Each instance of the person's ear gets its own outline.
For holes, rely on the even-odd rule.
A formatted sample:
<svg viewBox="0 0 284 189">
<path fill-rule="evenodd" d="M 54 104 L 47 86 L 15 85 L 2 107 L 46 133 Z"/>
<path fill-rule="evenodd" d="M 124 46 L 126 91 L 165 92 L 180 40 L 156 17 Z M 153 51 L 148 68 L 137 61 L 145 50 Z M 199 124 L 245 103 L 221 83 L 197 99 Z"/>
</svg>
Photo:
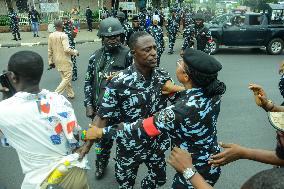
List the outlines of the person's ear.
<svg viewBox="0 0 284 189">
<path fill-rule="evenodd" d="M 135 57 L 135 50 L 131 50 L 130 52 L 133 57 Z"/>
<path fill-rule="evenodd" d="M 18 83 L 19 81 L 19 77 L 13 72 L 10 73 L 10 78 L 12 83 Z"/>
</svg>

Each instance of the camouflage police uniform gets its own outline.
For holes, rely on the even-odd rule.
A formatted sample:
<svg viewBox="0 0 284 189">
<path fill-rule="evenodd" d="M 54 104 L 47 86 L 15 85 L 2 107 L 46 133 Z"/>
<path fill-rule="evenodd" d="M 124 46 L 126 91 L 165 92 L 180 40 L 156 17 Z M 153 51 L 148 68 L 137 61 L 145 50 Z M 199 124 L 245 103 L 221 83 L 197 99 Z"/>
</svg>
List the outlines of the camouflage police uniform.
<svg viewBox="0 0 284 189">
<path fill-rule="evenodd" d="M 125 35 L 124 40 L 124 44 L 128 44 L 126 43 L 128 42 L 131 35 L 130 33 L 131 31 L 131 26 L 126 22 L 125 21 L 122 25 L 124 30 L 124 37 Z"/>
<path fill-rule="evenodd" d="M 112 79 L 107 87 L 100 107 L 97 114 L 102 118 L 106 118 L 111 119 L 118 116 L 119 120 L 117 123 L 123 122 L 128 123 L 151 116 L 163 108 L 167 107 L 167 103 L 170 99 L 168 95 L 161 95 L 162 88 L 166 81 L 171 80 L 169 73 L 159 68 L 154 68 L 151 79 L 146 80 L 136 67 L 134 64 Z M 135 183 L 138 168 L 141 163 L 145 163 L 148 169 L 148 174 L 142 181 L 141 188 L 146 189 L 153 189 L 166 183 L 166 165 L 164 152 L 169 148 L 169 139 L 167 134 L 156 137 L 138 140 L 127 137 L 121 136 L 116 137 L 117 145 L 117 156 L 115 170 L 116 178 L 119 184 L 119 189 L 131 189 Z"/>
<path fill-rule="evenodd" d="M 12 32 L 12 34 L 14 38 L 14 40 L 21 40 L 20 34 L 19 31 L 19 25 L 17 13 L 14 11 L 10 11 L 8 15 L 10 19 L 10 28 Z M 16 38 L 18 37 L 18 39 Z"/>
<path fill-rule="evenodd" d="M 157 66 L 161 65 L 160 64 L 160 58 L 165 49 L 165 47 L 163 35 L 163 30 L 160 26 L 156 25 L 152 25 L 154 26 L 150 26 L 149 31 L 150 34 L 154 37 L 156 45 L 157 45 Z"/>
<path fill-rule="evenodd" d="M 279 82 L 279 89 L 280 93 L 284 99 L 284 74 L 282 74 L 282 75 Z M 284 101 L 283 103 L 280 105 L 284 105 Z"/>
<path fill-rule="evenodd" d="M 133 60 L 128 48 L 122 45 L 120 45 L 113 50 L 109 51 L 104 47 L 98 50 L 90 57 L 87 72 L 85 78 L 85 84 L 84 88 L 85 98 L 84 103 L 85 107 L 92 107 L 96 111 L 98 106 L 101 102 L 105 89 L 105 88 L 108 83 L 107 76 L 111 75 L 125 69 L 131 65 Z M 96 167 L 98 169 L 105 168 L 107 165 L 109 160 L 111 149 L 113 144 L 113 140 L 104 139 L 97 143 L 101 149 L 101 153 L 97 154 Z M 113 27 L 113 24 L 119 24 L 121 28 L 120 33 L 117 33 L 120 31 L 112 31 L 109 28 L 108 31 L 111 36 L 113 32 L 117 32 L 114 35 L 123 33 L 123 30 L 119 22 L 117 19 L 110 17 L 103 20 L 100 25 L 100 29 L 104 27 L 103 25 L 107 25 L 108 28 Z M 99 36 L 104 37 L 105 33 L 99 30 Z M 118 21 L 116 23 L 112 20 Z"/>
<path fill-rule="evenodd" d="M 71 49 L 75 49 L 75 45 L 74 36 L 72 34 L 74 29 L 73 26 L 72 22 L 69 20 L 63 22 L 63 32 L 68 36 L 69 44 L 71 48 Z M 73 66 L 72 73 L 73 71 L 72 76 L 72 81 L 78 80 L 77 79 L 77 69 L 76 60 L 76 56 L 71 55 L 71 59 Z"/>
<path fill-rule="evenodd" d="M 182 50 L 183 50 L 189 47 L 193 47 L 194 43 L 195 40 L 197 44 L 196 45 L 197 50 L 200 50 L 208 54 L 210 54 L 211 50 L 210 43 L 208 43 L 212 38 L 211 31 L 203 25 L 200 27 L 195 25 L 192 27 L 188 26 L 184 29 L 184 41 L 182 46 Z"/>
<path fill-rule="evenodd" d="M 179 25 L 177 19 L 175 17 L 171 16 L 168 20 L 167 23 L 168 21 L 167 29 L 169 36 L 168 35 L 169 39 L 169 49 L 171 53 L 173 52 L 173 48 L 176 40 L 176 36 L 179 28 Z"/>
<path fill-rule="evenodd" d="M 140 22 L 140 26 L 144 28 L 145 28 L 146 24 L 146 22 L 147 14 L 143 11 L 144 12 L 140 12 L 138 15 Z"/>
</svg>

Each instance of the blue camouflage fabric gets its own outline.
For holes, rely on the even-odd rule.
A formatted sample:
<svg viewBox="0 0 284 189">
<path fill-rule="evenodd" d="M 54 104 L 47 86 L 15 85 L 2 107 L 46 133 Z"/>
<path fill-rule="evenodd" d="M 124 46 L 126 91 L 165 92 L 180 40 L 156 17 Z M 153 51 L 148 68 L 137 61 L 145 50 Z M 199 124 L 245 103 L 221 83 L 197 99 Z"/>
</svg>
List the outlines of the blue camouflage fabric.
<svg viewBox="0 0 284 189">
<path fill-rule="evenodd" d="M 140 21 L 140 26 L 146 28 L 146 20 L 147 16 L 146 13 L 142 12 L 141 11 L 138 15 L 138 17 Z"/>
<path fill-rule="evenodd" d="M 163 37 L 163 31 L 162 27 L 154 25 L 152 26 L 150 26 L 149 31 L 150 35 L 152 35 L 155 40 L 155 42 L 157 46 L 157 64 L 159 67 L 160 62 L 160 58 L 165 49 L 164 38 L 163 39 L 164 35 Z"/>
<path fill-rule="evenodd" d="M 204 177 L 207 182 L 213 186 L 217 181 L 222 170 L 218 167 L 211 167 L 208 163 L 210 156 L 220 152 L 220 148 L 217 142 L 217 128 L 216 130 L 217 121 L 220 110 L 221 97 L 217 96 L 210 98 L 205 96 L 201 88 L 193 88 L 180 92 L 180 97 L 170 106 L 155 114 L 153 118 L 154 126 L 161 134 L 168 133 L 172 139 L 172 144 L 187 151 L 192 154 L 193 164 L 200 174 Z M 122 128 L 121 124 L 116 134 L 122 137 L 131 139 L 135 141 L 139 141 L 146 138 L 150 138 L 147 133 L 147 126 L 142 124 L 142 120 L 139 120 L 133 123 L 124 123 Z M 186 181 L 182 174 L 176 172 L 172 186 L 173 189 L 193 189 L 193 187 L 190 183 Z M 112 135 L 115 133 L 113 127 L 108 127 L 103 130 L 105 136 Z"/>
<path fill-rule="evenodd" d="M 189 47 L 193 47 L 194 43 L 195 40 L 197 44 L 196 45 L 197 50 L 200 50 L 208 54 L 212 53 L 211 52 L 210 40 L 212 39 L 211 31 L 207 28 L 205 26 L 201 27 L 195 27 L 197 26 L 192 27 L 188 26 L 184 29 L 184 34 L 183 32 L 184 37 L 184 41 L 182 46 L 182 50 L 183 50 Z"/>
<path fill-rule="evenodd" d="M 17 40 L 16 36 L 16 34 L 19 40 L 20 38 L 19 27 L 19 23 L 17 13 L 14 11 L 11 12 L 10 11 L 8 15 L 10 19 L 10 28 L 12 32 L 12 34 L 15 40 Z"/>
<path fill-rule="evenodd" d="M 131 33 L 131 29 L 132 29 L 130 25 L 126 22 L 125 21 L 122 25 L 124 30 L 124 33 L 122 39 L 121 39 L 123 44 L 127 44 L 127 43 L 129 40 Z"/>
<path fill-rule="evenodd" d="M 282 74 L 282 75 L 279 82 L 279 89 L 280 93 L 284 99 L 284 74 Z M 284 105 L 284 102 L 281 104 Z"/>
<path fill-rule="evenodd" d="M 162 88 L 166 81 L 171 80 L 169 73 L 159 68 L 154 68 L 151 79 L 146 80 L 136 67 L 134 64 L 128 68 L 113 78 L 107 87 L 101 104 L 98 111 L 98 115 L 102 118 L 106 118 L 110 120 L 114 118 L 118 119 L 117 123 L 123 122 L 126 123 L 130 123 L 140 119 L 150 117 L 163 108 L 167 107 L 167 103 L 172 97 L 162 94 Z M 168 136 L 166 133 L 154 138 L 146 138 L 139 140 L 122 136 L 115 136 L 117 143 L 117 154 L 115 170 L 116 178 L 119 184 L 119 188 L 128 189 L 133 188 L 135 181 L 139 165 L 144 162 L 148 169 L 148 173 L 141 183 L 141 188 L 146 189 L 153 189 L 166 183 L 166 165 L 164 152 L 170 147 L 170 141 Z"/>
<path fill-rule="evenodd" d="M 168 35 L 169 39 L 169 47 L 170 51 L 172 51 L 176 40 L 176 36 L 179 29 L 179 24 L 177 18 L 173 17 L 170 17 L 167 22 L 168 23 L 166 28 L 168 32 L 169 36 Z"/>
<path fill-rule="evenodd" d="M 75 49 L 75 43 L 73 33 L 74 28 L 72 23 L 69 19 L 68 21 L 64 21 L 63 24 L 63 31 L 68 37 L 69 44 L 72 49 Z M 78 75 L 77 74 L 78 70 L 77 72 L 76 57 L 77 56 L 72 55 L 71 58 L 71 59 L 73 66 L 72 73 L 73 71 L 72 75 L 72 79 L 73 81 L 77 80 Z"/>
</svg>

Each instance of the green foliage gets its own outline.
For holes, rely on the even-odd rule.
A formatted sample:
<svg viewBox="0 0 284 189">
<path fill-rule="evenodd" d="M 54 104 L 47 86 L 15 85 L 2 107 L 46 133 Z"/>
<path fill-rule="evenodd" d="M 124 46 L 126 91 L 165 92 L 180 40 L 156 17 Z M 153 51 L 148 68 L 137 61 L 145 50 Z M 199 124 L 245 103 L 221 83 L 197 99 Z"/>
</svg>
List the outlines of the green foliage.
<svg viewBox="0 0 284 189">
<path fill-rule="evenodd" d="M 0 15 L 0 26 L 8 26 L 10 23 L 10 18 L 6 15 Z"/>
<path fill-rule="evenodd" d="M 93 18 L 93 22 L 99 22 L 99 9 L 97 9 L 93 11 L 93 16 L 92 14 Z"/>
<path fill-rule="evenodd" d="M 270 3 L 277 3 L 277 0 L 242 0 L 241 3 L 242 1 L 243 5 L 248 6 L 254 9 L 260 9 L 260 8 L 263 4 Z"/>
</svg>

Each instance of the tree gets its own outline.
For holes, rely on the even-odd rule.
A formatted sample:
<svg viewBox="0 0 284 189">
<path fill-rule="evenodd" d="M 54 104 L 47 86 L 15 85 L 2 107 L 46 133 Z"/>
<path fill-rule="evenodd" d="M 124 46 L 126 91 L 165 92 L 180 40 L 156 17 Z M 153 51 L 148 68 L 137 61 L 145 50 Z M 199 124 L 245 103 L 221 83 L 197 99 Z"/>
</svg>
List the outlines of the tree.
<svg viewBox="0 0 284 189">
<path fill-rule="evenodd" d="M 269 3 L 276 3 L 279 1 L 275 0 L 242 0 L 242 4 L 246 6 L 248 6 L 255 10 L 258 9 L 262 9 L 260 8 L 264 6 L 264 4 Z"/>
</svg>

